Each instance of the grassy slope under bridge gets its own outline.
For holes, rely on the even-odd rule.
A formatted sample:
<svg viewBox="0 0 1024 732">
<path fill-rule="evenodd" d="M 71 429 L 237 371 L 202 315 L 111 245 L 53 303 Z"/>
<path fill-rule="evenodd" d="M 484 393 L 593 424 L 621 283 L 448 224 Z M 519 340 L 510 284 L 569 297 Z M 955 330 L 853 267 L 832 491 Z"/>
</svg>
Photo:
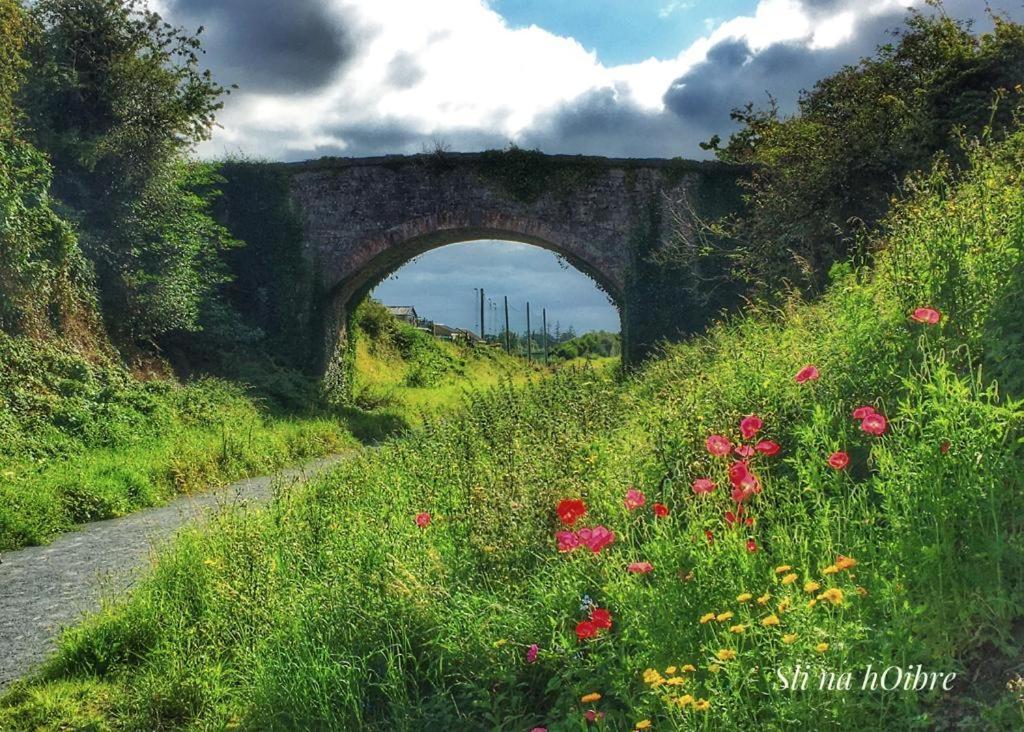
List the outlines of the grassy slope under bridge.
<svg viewBox="0 0 1024 732">
<path fill-rule="evenodd" d="M 604 713 L 607 729 L 628 729 L 648 718 L 656 729 L 931 728 L 950 722 L 969 728 L 1013 728 L 1021 723 L 1021 704 L 1004 688 L 1018 650 L 1023 586 L 1021 408 L 995 385 L 1020 393 L 1021 243 L 1024 238 L 1024 134 L 991 150 L 974 150 L 974 171 L 957 187 L 938 174 L 892 214 L 874 271 L 838 267 L 827 297 L 719 324 L 704 338 L 675 349 L 624 385 L 590 371 L 564 371 L 528 390 L 499 389 L 408 438 L 344 465 L 258 514 L 227 515 L 208 531 L 185 534 L 135 593 L 67 634 L 56 657 L 38 677 L 14 689 L 0 704 L 0 728 L 66 724 L 137 728 L 199 727 L 389 729 L 583 729 L 586 710 Z M 781 690 L 774 672 L 798 664 L 814 671 L 914 665 L 962 674 L 955 698 L 914 692 L 795 694 Z M 708 455 L 704 442 L 712 432 L 738 439 L 738 421 L 752 412 L 765 420 L 759 436 L 781 444 L 779 455 L 752 458 L 764 490 L 749 502 L 752 526 L 729 527 L 726 462 Z M 579 496 L 589 508 L 580 525 L 606 525 L 617 540 L 599 553 L 555 551 L 556 501 Z M 587 599 L 612 612 L 612 629 L 581 643 L 573 629 L 588 616 Z M 850 411 L 866 403 L 889 417 L 881 437 L 861 432 Z M 907 314 L 924 304 L 945 314 L 936 327 L 913 323 Z M 629 513 L 622 500 L 630 485 L 645 491 L 647 505 Z M 793 376 L 808 361 L 819 367 L 821 380 L 797 385 Z M 690 482 L 705 475 L 719 483 L 713 494 L 694 496 Z M 836 472 L 825 459 L 840 448 L 851 456 L 850 468 Z M 649 575 L 625 571 L 634 561 L 650 561 Z M 422 510 L 434 518 L 425 530 L 412 520 Z M 656 519 L 649 508 L 657 500 L 671 515 Z M 540 647 L 534 664 L 524 658 L 530 643 Z M 837 568 L 839 554 L 857 561 Z"/>
</svg>

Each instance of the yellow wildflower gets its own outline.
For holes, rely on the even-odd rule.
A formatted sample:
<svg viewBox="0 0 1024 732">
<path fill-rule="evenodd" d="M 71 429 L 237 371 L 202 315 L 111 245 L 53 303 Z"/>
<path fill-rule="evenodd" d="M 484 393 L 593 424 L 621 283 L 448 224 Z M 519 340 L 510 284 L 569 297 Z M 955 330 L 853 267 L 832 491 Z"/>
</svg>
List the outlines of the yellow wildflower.
<svg viewBox="0 0 1024 732">
<path fill-rule="evenodd" d="M 794 583 L 797 579 L 797 574 L 794 573 L 790 573 L 785 575 L 782 579 L 782 584 L 786 585 Z"/>
<path fill-rule="evenodd" d="M 830 575 L 838 573 L 840 571 L 838 566 L 833 564 L 824 568 L 822 571 L 822 575 Z"/>
<path fill-rule="evenodd" d="M 715 653 L 716 658 L 721 661 L 726 661 L 733 660 L 736 656 L 736 652 L 731 649 L 721 649 Z"/>
<path fill-rule="evenodd" d="M 737 624 L 739 625 L 734 625 L 729 628 L 729 631 L 736 634 L 741 634 L 745 632 L 746 626 L 741 624 Z"/>
<path fill-rule="evenodd" d="M 808 609 L 811 609 L 815 607 L 818 601 L 817 599 L 812 599 L 808 601 L 807 606 Z"/>
<path fill-rule="evenodd" d="M 666 668 L 665 673 L 670 675 L 676 673 L 677 667 L 673 665 Z"/>
<path fill-rule="evenodd" d="M 675 704 L 682 708 L 695 702 L 695 700 L 693 696 L 689 694 L 686 694 L 674 700 Z"/>
<path fill-rule="evenodd" d="M 851 557 L 841 556 L 837 558 L 835 565 L 841 570 L 849 569 L 857 565 L 857 560 Z"/>
<path fill-rule="evenodd" d="M 815 646 L 815 650 L 820 653 L 823 653 L 829 649 L 829 644 L 825 642 L 821 642 Z"/>
<path fill-rule="evenodd" d="M 865 588 L 857 585 L 856 589 L 857 595 L 863 598 L 869 595 L 868 590 Z"/>
<path fill-rule="evenodd" d="M 777 609 L 779 613 L 784 613 L 790 608 L 791 602 L 789 598 L 784 598 L 778 605 Z"/>
<path fill-rule="evenodd" d="M 797 633 L 790 633 L 782 635 L 782 642 L 785 644 L 791 644 L 796 641 L 797 637 Z"/>
<path fill-rule="evenodd" d="M 809 593 L 815 592 L 820 588 L 820 584 L 817 582 L 812 580 L 805 583 L 803 588 L 804 592 Z"/>
<path fill-rule="evenodd" d="M 707 711 L 710 707 L 710 702 L 706 699 L 698 699 L 693 704 L 693 709 L 696 711 Z"/>
<path fill-rule="evenodd" d="M 496 641 L 493 644 L 495 648 L 500 648 L 506 644 L 508 643 L 507 639 L 500 639 Z"/>
<path fill-rule="evenodd" d="M 681 667 L 681 672 L 695 672 L 696 670 L 695 666 L 691 664 L 685 664 L 685 665 Z"/>
<path fill-rule="evenodd" d="M 767 627 L 778 626 L 780 623 L 780 621 L 776 614 L 770 614 L 761 621 L 761 626 Z"/>
<path fill-rule="evenodd" d="M 771 597 L 770 593 L 765 593 L 756 599 L 759 605 L 766 605 L 769 601 Z"/>
<path fill-rule="evenodd" d="M 753 596 L 751 593 L 742 593 L 736 597 L 738 602 L 743 603 L 747 602 L 751 600 Z"/>
<path fill-rule="evenodd" d="M 781 565 L 774 570 L 776 574 L 783 574 L 788 572 L 792 569 L 791 565 Z"/>
<path fill-rule="evenodd" d="M 725 612 L 718 614 L 716 618 L 717 622 L 723 622 L 727 621 L 733 617 L 734 613 L 731 611 L 725 611 Z"/>
<path fill-rule="evenodd" d="M 717 664 L 712 663 L 708 667 L 708 671 L 711 673 L 718 674 L 721 669 L 721 667 Z"/>
<path fill-rule="evenodd" d="M 817 599 L 822 600 L 826 600 L 834 605 L 841 605 L 844 599 L 844 594 L 842 590 L 838 588 L 829 588 L 820 594 Z"/>
<path fill-rule="evenodd" d="M 664 682 L 664 679 L 658 671 L 652 668 L 648 668 L 643 675 L 644 684 L 645 683 L 653 687 L 657 687 Z"/>
<path fill-rule="evenodd" d="M 642 730 L 650 728 L 653 725 L 649 719 L 645 719 L 638 721 L 635 725 L 634 730 Z"/>
<path fill-rule="evenodd" d="M 682 686 L 685 682 L 685 678 L 680 676 L 673 676 L 665 681 L 665 685 L 670 686 Z"/>
<path fill-rule="evenodd" d="M 599 701 L 602 697 L 601 693 L 593 692 L 580 697 L 580 701 L 584 704 L 587 704 Z"/>
<path fill-rule="evenodd" d="M 716 615 L 713 611 L 702 615 L 699 622 L 702 624 L 705 624 L 715 619 Z"/>
</svg>

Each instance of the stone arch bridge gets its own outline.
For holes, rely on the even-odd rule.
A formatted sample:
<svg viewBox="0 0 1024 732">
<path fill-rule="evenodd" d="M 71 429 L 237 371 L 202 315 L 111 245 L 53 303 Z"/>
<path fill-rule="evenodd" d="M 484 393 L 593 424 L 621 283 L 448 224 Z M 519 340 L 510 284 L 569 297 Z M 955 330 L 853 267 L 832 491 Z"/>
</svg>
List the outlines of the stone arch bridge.
<svg viewBox="0 0 1024 732">
<path fill-rule="evenodd" d="M 594 280 L 620 309 L 624 356 L 629 362 L 642 358 L 661 339 L 675 339 L 702 325 L 702 315 L 688 302 L 683 274 L 662 269 L 650 259 L 674 227 L 694 214 L 710 217 L 737 207 L 736 169 L 719 163 L 656 159 L 619 159 L 556 155 L 513 149 L 480 153 L 446 153 L 368 158 L 327 158 L 310 162 L 263 165 L 264 173 L 275 175 L 297 227 L 293 243 L 314 295 L 294 315 L 294 327 L 309 331 L 313 367 L 333 380 L 343 376 L 348 315 L 373 287 L 413 257 L 446 244 L 482 239 L 502 239 L 532 244 L 555 252 Z M 229 169 L 224 221 L 234 233 L 252 244 L 270 212 L 252 199 L 238 212 L 238 201 L 254 194 L 242 184 L 232 185 Z"/>
</svg>

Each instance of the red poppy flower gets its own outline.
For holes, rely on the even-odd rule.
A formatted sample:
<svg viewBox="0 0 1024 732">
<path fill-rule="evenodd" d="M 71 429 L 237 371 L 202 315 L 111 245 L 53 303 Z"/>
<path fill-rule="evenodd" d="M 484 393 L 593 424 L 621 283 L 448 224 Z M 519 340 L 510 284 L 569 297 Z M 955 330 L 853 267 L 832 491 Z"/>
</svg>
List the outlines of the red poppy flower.
<svg viewBox="0 0 1024 732">
<path fill-rule="evenodd" d="M 708 494 L 715 490 L 717 484 L 707 478 L 698 478 L 692 482 L 692 491 L 696 494 Z"/>
<path fill-rule="evenodd" d="M 732 489 L 731 494 L 732 500 L 738 503 L 742 503 L 748 499 L 753 495 L 753 492 L 737 487 Z"/>
<path fill-rule="evenodd" d="M 644 505 L 645 503 L 645 495 L 640 491 L 634 488 L 630 488 L 626 493 L 624 500 L 624 504 L 627 510 L 632 511 Z"/>
<path fill-rule="evenodd" d="M 564 499 L 559 502 L 556 510 L 559 517 L 563 524 L 571 526 L 581 517 L 588 513 L 585 504 L 580 498 L 574 498 L 572 499 Z"/>
<path fill-rule="evenodd" d="M 745 439 L 752 439 L 763 426 L 762 420 L 757 415 L 751 414 L 741 420 L 740 425 L 740 431 Z"/>
<path fill-rule="evenodd" d="M 734 452 L 739 456 L 745 458 L 749 458 L 755 454 L 754 448 L 748 445 L 739 445 L 734 448 Z"/>
<path fill-rule="evenodd" d="M 931 325 L 938 324 L 941 319 L 941 314 L 937 309 L 922 307 L 914 310 L 912 315 L 912 319 L 920 323 Z"/>
<path fill-rule="evenodd" d="M 749 469 L 747 463 L 744 461 L 736 461 L 729 467 L 728 475 L 731 483 L 736 487 L 741 487 L 741 483 L 749 474 Z"/>
<path fill-rule="evenodd" d="M 597 634 L 598 630 L 597 626 L 593 622 L 587 621 L 581 621 L 576 626 L 575 631 L 579 642 L 593 637 Z"/>
<path fill-rule="evenodd" d="M 714 542 L 714 538 L 713 534 L 710 530 L 706 530 L 708 531 L 705 531 L 705 537 L 709 545 L 713 544 Z"/>
<path fill-rule="evenodd" d="M 951 445 L 949 440 L 942 440 L 940 444 L 940 451 L 942 454 L 946 454 L 949 452 Z"/>
<path fill-rule="evenodd" d="M 640 574 L 647 574 L 653 570 L 653 565 L 649 562 L 646 561 L 642 562 L 632 562 L 627 566 L 627 570 L 629 573 Z"/>
<path fill-rule="evenodd" d="M 422 528 L 426 528 L 430 524 L 431 520 L 431 515 L 427 512 L 421 512 L 416 515 L 415 520 L 418 527 Z"/>
<path fill-rule="evenodd" d="M 794 377 L 796 382 L 800 384 L 810 381 L 818 380 L 820 376 L 818 369 L 814 365 L 808 364 L 801 369 Z"/>
<path fill-rule="evenodd" d="M 875 413 L 874 407 L 869 405 L 862 406 L 855 409 L 852 414 L 853 419 L 858 420 L 862 420 Z"/>
<path fill-rule="evenodd" d="M 746 541 L 746 548 L 748 552 L 753 553 L 758 550 L 757 542 L 751 538 Z"/>
<path fill-rule="evenodd" d="M 762 440 L 756 444 L 754 449 L 767 456 L 772 456 L 778 453 L 781 447 L 776 443 L 770 440 Z"/>
<path fill-rule="evenodd" d="M 886 431 L 887 425 L 887 421 L 885 417 L 878 413 L 873 413 L 864 418 L 861 424 L 861 430 L 869 434 L 880 436 Z"/>
<path fill-rule="evenodd" d="M 652 510 L 655 516 L 659 518 L 667 517 L 669 514 L 669 510 L 667 506 L 661 503 L 653 503 Z"/>
<path fill-rule="evenodd" d="M 605 713 L 591 709 L 584 712 L 584 716 L 587 722 L 591 723 L 595 723 L 601 721 L 605 717 Z"/>
<path fill-rule="evenodd" d="M 850 459 L 848 453 L 841 451 L 836 451 L 829 456 L 828 461 L 829 466 L 836 470 L 843 470 L 848 466 Z"/>
<path fill-rule="evenodd" d="M 610 629 L 612 626 L 612 617 L 610 611 L 599 607 L 593 609 L 590 614 L 590 622 L 598 629 Z"/>
<path fill-rule="evenodd" d="M 726 438 L 720 435 L 710 435 L 706 441 L 706 448 L 710 454 L 720 457 L 728 455 L 732 448 L 730 441 Z"/>
</svg>

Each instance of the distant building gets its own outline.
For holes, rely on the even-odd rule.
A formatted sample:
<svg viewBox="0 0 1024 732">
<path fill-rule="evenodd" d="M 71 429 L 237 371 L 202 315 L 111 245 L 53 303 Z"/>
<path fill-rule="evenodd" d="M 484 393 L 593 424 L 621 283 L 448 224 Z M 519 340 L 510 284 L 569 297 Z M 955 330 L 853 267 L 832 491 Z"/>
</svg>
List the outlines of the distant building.
<svg viewBox="0 0 1024 732">
<path fill-rule="evenodd" d="M 397 319 L 408 323 L 414 326 L 419 326 L 420 320 L 413 306 L 385 306 L 389 313 Z"/>
</svg>

